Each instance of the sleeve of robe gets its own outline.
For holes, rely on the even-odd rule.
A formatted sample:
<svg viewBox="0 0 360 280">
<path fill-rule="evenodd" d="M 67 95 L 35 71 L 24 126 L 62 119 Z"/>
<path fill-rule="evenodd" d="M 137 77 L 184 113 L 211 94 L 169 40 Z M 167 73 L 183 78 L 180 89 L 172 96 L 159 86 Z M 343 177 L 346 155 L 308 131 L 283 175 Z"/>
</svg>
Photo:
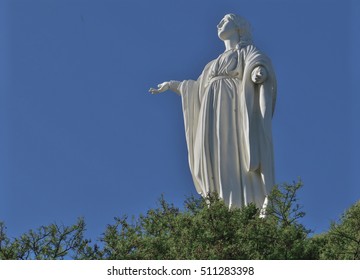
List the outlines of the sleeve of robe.
<svg viewBox="0 0 360 280">
<path fill-rule="evenodd" d="M 275 185 L 274 170 L 274 161 L 272 135 L 272 118 L 275 106 L 276 98 L 276 78 L 270 61 L 266 56 L 262 54 L 253 46 L 248 46 L 245 51 L 244 56 L 244 69 L 242 87 L 239 87 L 240 101 L 242 108 L 242 129 L 243 127 L 242 149 L 245 153 L 245 163 L 246 167 L 249 172 L 260 172 L 264 185 L 265 193 L 269 194 L 271 189 Z M 262 84 L 255 84 L 251 79 L 252 70 L 258 66 L 263 66 L 267 71 L 267 79 Z"/>
<path fill-rule="evenodd" d="M 208 63 L 199 77 L 196 81 L 192 80 L 186 80 L 181 82 L 178 88 L 182 99 L 182 105 L 186 138 L 187 145 L 188 151 L 188 158 L 189 164 L 196 190 L 200 194 L 205 194 L 208 192 L 202 188 L 198 180 L 199 174 L 198 166 L 194 162 L 194 150 L 196 130 L 198 129 L 198 120 L 201 103 L 202 95 L 204 91 L 205 84 L 208 78 L 209 72 L 209 68 L 212 63 L 212 61 Z"/>
</svg>

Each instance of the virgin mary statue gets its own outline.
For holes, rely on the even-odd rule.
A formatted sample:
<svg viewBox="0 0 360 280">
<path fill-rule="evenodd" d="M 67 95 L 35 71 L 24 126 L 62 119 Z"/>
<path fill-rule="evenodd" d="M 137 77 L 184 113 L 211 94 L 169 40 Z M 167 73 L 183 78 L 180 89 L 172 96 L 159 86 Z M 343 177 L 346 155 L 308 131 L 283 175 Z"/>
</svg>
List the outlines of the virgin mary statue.
<svg viewBox="0 0 360 280">
<path fill-rule="evenodd" d="M 149 89 L 152 94 L 163 92 L 169 89 L 181 95 L 190 170 L 197 192 L 205 197 L 209 193 L 216 192 L 230 208 L 239 207 L 253 203 L 260 209 L 265 209 L 268 195 L 274 185 L 274 163 L 271 120 L 273 115 L 276 98 L 276 78 L 269 58 L 253 46 L 249 23 L 242 17 L 232 14 L 227 14 L 217 26 L 219 38 L 225 43 L 225 51 L 214 60 L 208 63 L 197 80 L 171 81 L 159 84 L 157 89 Z"/>
</svg>

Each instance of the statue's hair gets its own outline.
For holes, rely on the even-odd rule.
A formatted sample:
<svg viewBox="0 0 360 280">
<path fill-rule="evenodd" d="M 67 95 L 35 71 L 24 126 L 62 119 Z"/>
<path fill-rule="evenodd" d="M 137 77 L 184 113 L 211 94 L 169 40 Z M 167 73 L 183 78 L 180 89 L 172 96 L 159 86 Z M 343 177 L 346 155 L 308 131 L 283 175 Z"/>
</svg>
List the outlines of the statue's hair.
<svg viewBox="0 0 360 280">
<path fill-rule="evenodd" d="M 242 39 L 241 41 L 246 41 L 250 42 L 252 41 L 251 26 L 249 22 L 244 18 L 238 15 L 232 14 L 227 14 L 226 16 L 230 18 L 234 23 L 238 29 L 239 35 L 240 35 Z"/>
</svg>

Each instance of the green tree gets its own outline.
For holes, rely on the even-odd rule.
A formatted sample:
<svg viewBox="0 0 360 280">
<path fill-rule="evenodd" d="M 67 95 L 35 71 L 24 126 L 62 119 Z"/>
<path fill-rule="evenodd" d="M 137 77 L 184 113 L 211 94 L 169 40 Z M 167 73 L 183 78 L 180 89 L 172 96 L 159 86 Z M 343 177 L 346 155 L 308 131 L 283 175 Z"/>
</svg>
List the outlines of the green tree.
<svg viewBox="0 0 360 280">
<path fill-rule="evenodd" d="M 115 218 L 115 222 L 107 226 L 98 243 L 94 244 L 84 237 L 86 228 L 84 220 L 80 219 L 72 226 L 52 224 L 48 226 L 43 226 L 36 230 L 31 230 L 17 238 L 12 239 L 7 236 L 5 224 L 0 222 L 0 259 L 132 259 L 136 260 L 151 259 L 306 259 L 359 259 L 360 243 L 360 202 L 351 207 L 342 217 L 340 221 L 332 224 L 329 232 L 314 236 L 310 236 L 311 231 L 305 228 L 301 223 L 301 219 L 305 214 L 298 202 L 297 194 L 302 185 L 301 181 L 274 187 L 270 196 L 265 218 L 260 218 L 260 212 L 253 203 L 240 209 L 229 209 L 216 194 L 209 194 L 205 199 L 192 197 L 188 198 L 181 209 L 166 201 L 163 196 L 159 199 L 157 207 L 138 217 L 130 219 L 126 216 Z"/>
<path fill-rule="evenodd" d="M 360 260 L 360 201 L 359 201 L 349 208 L 342 216 L 338 223 L 333 222 L 330 227 L 330 230 L 326 233 L 318 237 L 318 242 L 322 243 L 321 249 L 321 253 L 320 257 L 323 259 L 352 260 Z"/>
<path fill-rule="evenodd" d="M 302 207 L 298 202 L 297 194 L 303 185 L 300 180 L 291 184 L 284 183 L 282 186 L 276 186 L 273 190 L 269 198 L 269 204 L 267 210 L 268 217 L 267 222 L 272 224 L 272 229 L 274 230 L 272 239 L 273 245 L 272 250 L 273 248 L 272 255 L 267 259 L 319 259 L 319 254 L 318 243 L 313 241 L 313 239 L 309 237 L 311 230 L 305 228 L 299 221 L 305 216 L 305 212 L 302 211 Z"/>
<path fill-rule="evenodd" d="M 216 194 L 211 194 L 205 199 L 190 198 L 185 203 L 183 212 L 173 205 L 166 202 L 162 196 L 158 208 L 149 210 L 146 215 L 141 215 L 139 219 L 130 223 L 126 217 L 116 218 L 115 224 L 108 226 L 102 240 L 104 244 L 102 257 L 109 259 L 310 259 L 318 257 L 315 244 L 308 239 L 309 230 L 299 223 L 299 219 L 304 216 L 297 202 L 296 193 L 302 185 L 300 181 L 291 185 L 286 184 L 280 187 L 275 187 L 271 195 L 266 218 L 259 218 L 259 210 L 252 204 L 242 208 L 229 210 Z"/>
<path fill-rule="evenodd" d="M 77 258 L 90 255 L 88 253 L 90 240 L 84 239 L 85 223 L 83 219 L 79 219 L 73 226 L 68 226 L 53 224 L 46 226 L 42 226 L 36 230 L 31 230 L 28 232 L 13 240 L 7 237 L 5 224 L 0 222 L 0 259 L 40 259 L 45 260 L 50 259 L 52 260 L 68 258 Z M 90 251 L 92 253 L 98 249 L 95 245 Z"/>
</svg>

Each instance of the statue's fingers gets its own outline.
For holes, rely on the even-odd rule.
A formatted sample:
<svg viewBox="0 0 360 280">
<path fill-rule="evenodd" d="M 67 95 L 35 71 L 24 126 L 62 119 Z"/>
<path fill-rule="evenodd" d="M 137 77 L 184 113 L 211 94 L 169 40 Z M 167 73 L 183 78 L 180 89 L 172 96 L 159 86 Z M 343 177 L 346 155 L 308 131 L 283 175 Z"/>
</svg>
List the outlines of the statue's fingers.
<svg viewBox="0 0 360 280">
<path fill-rule="evenodd" d="M 155 89 L 151 88 L 153 89 L 151 89 L 148 91 L 152 94 L 156 94 L 159 93 L 159 90 Z"/>
</svg>

